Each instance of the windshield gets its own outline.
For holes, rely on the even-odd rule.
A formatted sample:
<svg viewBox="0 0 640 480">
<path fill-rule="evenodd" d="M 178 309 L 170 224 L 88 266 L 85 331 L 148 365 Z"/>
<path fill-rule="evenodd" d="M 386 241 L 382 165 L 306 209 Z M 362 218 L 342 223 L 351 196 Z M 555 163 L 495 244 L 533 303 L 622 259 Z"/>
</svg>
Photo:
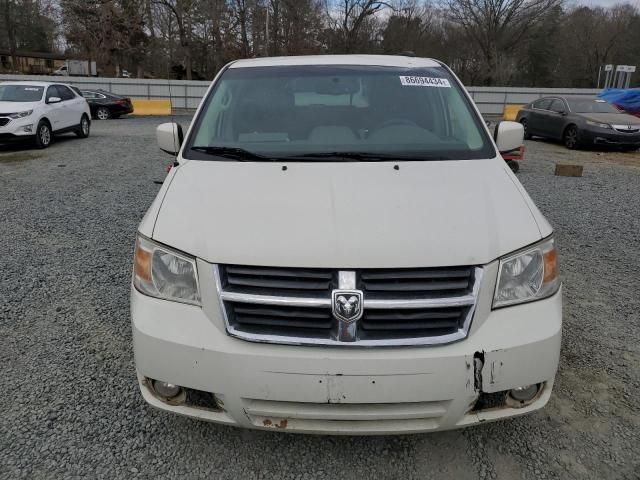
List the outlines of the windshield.
<svg viewBox="0 0 640 480">
<path fill-rule="evenodd" d="M 567 99 L 571 111 L 575 113 L 621 113 L 618 109 L 604 100 L 596 99 L 588 99 L 584 100 L 578 99 Z"/>
<path fill-rule="evenodd" d="M 37 102 L 41 100 L 45 87 L 28 85 L 0 85 L 0 101 L 11 102 Z"/>
<path fill-rule="evenodd" d="M 444 67 L 410 68 L 355 66 L 264 67 L 232 68 L 225 72 L 209 95 L 196 121 L 183 155 L 191 159 L 220 159 L 225 150 L 231 151 L 233 159 L 242 159 L 243 152 L 258 160 L 257 156 L 305 160 L 381 160 L 393 158 L 416 160 L 477 159 L 495 157 L 495 152 L 481 122 L 456 82 Z"/>
</svg>

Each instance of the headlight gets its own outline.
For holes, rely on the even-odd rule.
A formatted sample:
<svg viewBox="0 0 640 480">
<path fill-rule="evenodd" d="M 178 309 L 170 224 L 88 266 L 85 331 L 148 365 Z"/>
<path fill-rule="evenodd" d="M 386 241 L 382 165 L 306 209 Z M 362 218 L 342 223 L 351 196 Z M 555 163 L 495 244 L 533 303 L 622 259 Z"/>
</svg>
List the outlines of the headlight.
<svg viewBox="0 0 640 480">
<path fill-rule="evenodd" d="M 585 122 L 589 125 L 599 127 L 605 129 L 609 129 L 612 127 L 608 124 L 595 122 L 588 120 Z"/>
<path fill-rule="evenodd" d="M 136 241 L 133 281 L 134 285 L 141 293 L 158 298 L 192 304 L 200 306 L 200 296 L 197 278 L 197 272 L 195 259 L 138 235 Z"/>
<path fill-rule="evenodd" d="M 500 262 L 497 283 L 493 303 L 493 308 L 502 307 L 531 301 L 549 297 L 558 291 L 560 284 L 558 272 L 557 254 L 553 237 L 549 238 L 534 246 L 505 257 Z"/>
<path fill-rule="evenodd" d="M 8 114 L 8 117 L 12 119 L 16 119 L 23 118 L 29 116 L 33 113 L 33 110 L 27 110 L 29 111 L 25 111 L 13 113 Z"/>
</svg>

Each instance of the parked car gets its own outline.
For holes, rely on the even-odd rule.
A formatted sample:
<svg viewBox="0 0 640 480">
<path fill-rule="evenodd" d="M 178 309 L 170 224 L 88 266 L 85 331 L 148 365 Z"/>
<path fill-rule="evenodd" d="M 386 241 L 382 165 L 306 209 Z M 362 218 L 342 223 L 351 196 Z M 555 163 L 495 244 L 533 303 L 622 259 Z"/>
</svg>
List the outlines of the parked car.
<svg viewBox="0 0 640 480">
<path fill-rule="evenodd" d="M 131 99 L 101 90 L 82 90 L 82 94 L 89 104 L 93 117 L 100 120 L 106 120 L 110 118 L 118 118 L 122 115 L 133 113 L 134 109 Z"/>
<path fill-rule="evenodd" d="M 25 81 L 0 83 L 0 142 L 15 140 L 33 140 L 38 148 L 45 148 L 49 146 L 54 136 L 67 132 L 75 132 L 78 137 L 85 138 L 89 136 L 91 123 L 89 106 L 85 100 L 67 85 L 54 83 Z"/>
<path fill-rule="evenodd" d="M 539 99 L 525 106 L 517 115 L 517 120 L 524 126 L 526 139 L 536 136 L 562 141 L 567 148 L 572 149 L 597 145 L 604 145 L 618 147 L 624 150 L 635 150 L 640 148 L 640 119 L 619 110 L 604 100 L 596 97 L 578 96 L 553 96 Z"/>
<path fill-rule="evenodd" d="M 210 87 L 185 137 L 178 123 L 163 124 L 156 129 L 159 147 L 177 159 L 138 228 L 131 291 L 133 345 L 140 389 L 145 400 L 157 408 L 200 419 L 251 428 L 313 433 L 380 434 L 443 430 L 524 414 L 542 408 L 550 397 L 558 365 L 561 335 L 561 291 L 553 231 L 500 155 L 523 144 L 523 127 L 515 122 L 501 122 L 491 133 L 465 89 L 449 68 L 436 60 L 397 56 L 354 55 L 263 58 L 237 61 L 225 66 Z"/>
</svg>

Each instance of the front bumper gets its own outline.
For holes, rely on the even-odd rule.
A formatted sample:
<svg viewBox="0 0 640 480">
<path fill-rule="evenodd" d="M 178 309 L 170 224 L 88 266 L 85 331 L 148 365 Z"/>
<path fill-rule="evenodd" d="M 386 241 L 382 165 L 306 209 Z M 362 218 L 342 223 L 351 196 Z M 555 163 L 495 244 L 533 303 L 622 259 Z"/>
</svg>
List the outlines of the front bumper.
<svg viewBox="0 0 640 480">
<path fill-rule="evenodd" d="M 6 141 L 17 140 L 31 137 L 35 135 L 37 124 L 37 120 L 31 115 L 20 119 L 11 119 L 6 125 L 0 126 L 0 141 Z"/>
<path fill-rule="evenodd" d="M 605 145 L 625 147 L 633 147 L 640 148 L 640 133 L 618 133 L 617 131 L 610 129 L 603 129 L 600 128 L 592 130 L 587 130 L 583 132 L 583 141 L 588 144 Z"/>
<path fill-rule="evenodd" d="M 479 327 L 472 330 L 468 338 L 454 344 L 427 347 L 375 348 L 312 347 L 252 343 L 228 336 L 216 304 L 197 307 L 150 298 L 132 289 L 131 304 L 134 349 L 140 389 L 146 401 L 157 408 L 213 422 L 258 429 L 281 429 L 294 432 L 340 434 L 387 434 L 445 430 L 527 413 L 545 406 L 550 396 L 559 358 L 561 334 L 561 292 L 546 300 L 490 311 Z M 185 405 L 172 405 L 158 398 L 149 387 L 148 378 L 216 394 L 220 408 L 202 408 Z M 499 407 L 471 411 L 480 394 L 498 392 L 535 383 L 544 383 L 544 387 L 532 404 L 522 408 Z"/>
</svg>

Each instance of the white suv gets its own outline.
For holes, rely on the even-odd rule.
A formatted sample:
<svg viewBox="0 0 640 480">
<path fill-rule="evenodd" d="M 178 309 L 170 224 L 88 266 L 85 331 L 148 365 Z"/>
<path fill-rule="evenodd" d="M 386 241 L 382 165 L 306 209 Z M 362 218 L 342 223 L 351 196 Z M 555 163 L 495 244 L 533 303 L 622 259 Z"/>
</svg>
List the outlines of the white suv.
<svg viewBox="0 0 640 480">
<path fill-rule="evenodd" d="M 89 105 L 86 100 L 67 85 L 55 83 L 37 82 L 16 82 L 0 83 L 0 142 L 13 140 L 28 139 L 33 139 L 38 148 L 47 148 L 50 144 L 54 135 L 69 132 L 74 132 L 81 138 L 87 138 L 90 133 L 91 118 Z"/>
<path fill-rule="evenodd" d="M 162 124 L 157 131 L 160 148 L 177 155 L 177 162 L 138 228 L 131 295 L 131 310 L 136 367 L 142 395 L 153 406 L 179 414 L 230 425 L 300 432 L 374 434 L 445 430 L 527 413 L 543 407 L 550 398 L 559 359 L 562 319 L 560 286 L 553 230 L 499 154 L 521 147 L 524 129 L 516 122 L 503 122 L 491 133 L 464 88 L 448 67 L 432 59 L 355 55 L 266 58 L 237 61 L 225 67 L 211 85 L 184 139 L 178 124 Z"/>
</svg>

